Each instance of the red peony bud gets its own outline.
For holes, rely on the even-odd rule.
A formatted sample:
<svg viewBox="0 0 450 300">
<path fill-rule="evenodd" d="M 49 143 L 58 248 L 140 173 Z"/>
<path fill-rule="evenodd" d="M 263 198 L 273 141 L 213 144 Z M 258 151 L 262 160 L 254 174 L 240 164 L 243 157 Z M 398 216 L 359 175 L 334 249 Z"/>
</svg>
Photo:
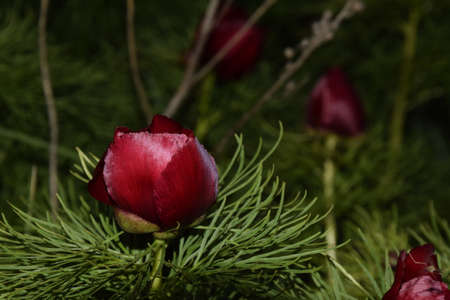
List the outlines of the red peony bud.
<svg viewBox="0 0 450 300">
<path fill-rule="evenodd" d="M 310 127 L 323 131 L 334 133 L 340 135 L 352 137 L 362 133 L 364 130 L 364 112 L 361 103 L 359 99 L 345 75 L 338 67 L 328 70 L 327 74 L 320 78 L 313 91 L 310 98 L 307 110 L 307 122 Z"/>
<path fill-rule="evenodd" d="M 114 207 L 117 221 L 125 231 L 136 233 L 145 233 L 157 231 L 164 231 L 182 225 L 188 225 L 204 214 L 207 209 L 215 202 L 218 185 L 218 174 L 214 160 L 203 147 L 194 136 L 192 131 L 184 128 L 174 121 L 161 115 L 156 115 L 148 128 L 133 133 L 128 128 L 117 128 L 112 142 L 95 169 L 93 178 L 88 185 L 88 189 L 91 195 L 98 200 Z"/>
<path fill-rule="evenodd" d="M 224 80 L 235 79 L 251 69 L 256 62 L 261 52 L 263 40 L 263 32 L 258 26 L 251 26 L 247 32 L 243 36 L 229 51 L 218 64 L 216 67 L 216 71 L 219 77 Z M 235 7 L 229 7 L 226 11 L 219 19 L 211 31 L 210 36 L 205 46 L 203 59 L 207 61 L 217 54 L 227 43 L 244 25 L 248 20 L 248 15 L 243 11 Z"/>
<path fill-rule="evenodd" d="M 447 287 L 442 281 L 437 263 L 436 255 L 434 253 L 434 248 L 431 244 L 427 244 L 413 249 L 407 254 L 404 250 L 400 254 L 397 264 L 394 283 L 391 288 L 384 296 L 382 300 L 408 300 L 412 299 L 425 300 L 450 300 L 450 292 Z"/>
</svg>

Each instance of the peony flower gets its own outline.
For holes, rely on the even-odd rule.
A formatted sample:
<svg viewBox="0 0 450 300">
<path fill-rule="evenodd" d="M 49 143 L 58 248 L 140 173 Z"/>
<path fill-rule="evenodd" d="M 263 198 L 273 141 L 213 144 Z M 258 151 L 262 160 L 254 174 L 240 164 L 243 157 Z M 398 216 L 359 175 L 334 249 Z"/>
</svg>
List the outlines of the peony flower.
<svg viewBox="0 0 450 300">
<path fill-rule="evenodd" d="M 414 299 L 421 300 L 450 300 L 450 292 L 445 284 L 442 280 L 437 263 L 436 255 L 434 253 L 434 248 L 431 244 L 427 244 L 413 249 L 407 254 L 404 250 L 400 254 L 397 264 L 394 283 L 391 288 L 384 296 L 382 300 L 410 300 Z"/>
<path fill-rule="evenodd" d="M 263 31 L 258 27 L 253 24 L 249 29 L 242 37 L 229 51 L 218 64 L 215 69 L 219 78 L 224 80 L 235 79 L 239 77 L 251 69 L 256 62 L 262 50 L 263 38 Z M 223 15 L 219 15 L 217 22 L 210 32 L 210 35 L 204 49 L 203 61 L 207 61 L 216 55 L 227 43 L 244 25 L 248 20 L 248 15 L 243 11 L 235 7 L 228 7 Z"/>
<path fill-rule="evenodd" d="M 91 195 L 98 200 L 114 207 L 116 218 L 120 226 L 126 231 L 134 233 L 145 233 L 159 231 L 164 231 L 177 227 L 190 224 L 203 215 L 210 206 L 215 202 L 218 186 L 218 174 L 214 160 L 197 140 L 191 130 L 185 129 L 174 121 L 161 115 L 156 115 L 148 128 L 135 132 L 123 127 L 116 128 L 113 141 L 96 167 L 93 178 L 88 184 L 88 189 Z"/>
<path fill-rule="evenodd" d="M 343 72 L 338 68 L 332 68 L 323 76 L 319 80 L 313 90 L 307 108 L 307 122 L 310 127 L 319 130 L 345 136 L 355 136 L 364 132 L 364 114 L 361 102 Z"/>
</svg>

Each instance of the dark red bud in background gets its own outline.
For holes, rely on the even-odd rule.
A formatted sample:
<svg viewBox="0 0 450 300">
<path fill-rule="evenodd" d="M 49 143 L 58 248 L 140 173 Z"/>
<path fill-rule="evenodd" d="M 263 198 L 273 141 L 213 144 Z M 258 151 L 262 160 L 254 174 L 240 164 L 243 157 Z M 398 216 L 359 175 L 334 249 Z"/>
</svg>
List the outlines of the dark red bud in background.
<svg viewBox="0 0 450 300">
<path fill-rule="evenodd" d="M 364 116 L 364 111 L 361 102 L 344 73 L 338 68 L 332 68 L 323 76 L 318 81 L 311 94 L 307 109 L 307 123 L 311 128 L 348 137 L 356 136 L 364 132 L 365 127 Z"/>
<path fill-rule="evenodd" d="M 115 133 L 113 141 L 108 148 L 104 156 L 97 165 L 93 178 L 88 185 L 88 189 L 91 195 L 98 200 L 116 208 L 116 216 L 120 225 L 127 231 L 138 233 L 141 227 L 152 231 L 159 230 L 165 230 L 182 225 L 188 225 L 204 214 L 215 201 L 217 193 L 218 177 L 216 166 L 214 160 L 197 140 L 191 130 L 185 129 L 173 120 L 157 114 L 148 128 L 136 132 L 132 132 L 125 128 L 118 128 Z"/>
<path fill-rule="evenodd" d="M 249 29 L 242 37 L 229 51 L 215 67 L 216 73 L 221 80 L 228 80 L 237 79 L 252 68 L 257 61 L 261 53 L 264 37 L 263 29 L 253 24 Z M 218 53 L 228 42 L 246 23 L 249 17 L 246 12 L 234 6 L 219 9 L 215 19 L 215 23 L 210 32 L 209 37 L 204 47 L 201 59 L 201 63 L 206 63 Z M 183 61 L 186 63 L 192 53 L 193 46 L 183 57 Z M 195 36 L 195 42 L 198 38 L 200 27 L 199 25 Z"/>
<path fill-rule="evenodd" d="M 447 287 L 447 285 L 443 283 L 438 266 L 436 256 L 434 253 L 434 247 L 430 244 L 426 244 L 412 249 L 408 254 L 404 251 L 401 252 L 398 258 L 394 282 L 390 290 L 384 295 L 383 300 L 410 300 L 414 299 L 421 300 L 450 300 L 450 292 Z"/>
<path fill-rule="evenodd" d="M 252 25 L 247 32 L 218 64 L 216 67 L 216 71 L 219 77 L 224 80 L 235 79 L 239 77 L 251 69 L 257 61 L 261 53 L 263 41 L 263 32 L 258 26 Z M 204 59 L 209 60 L 221 50 L 226 44 L 244 25 L 248 20 L 248 15 L 241 9 L 234 7 L 229 7 L 226 11 L 220 18 L 212 30 L 208 41 L 205 47 Z"/>
</svg>

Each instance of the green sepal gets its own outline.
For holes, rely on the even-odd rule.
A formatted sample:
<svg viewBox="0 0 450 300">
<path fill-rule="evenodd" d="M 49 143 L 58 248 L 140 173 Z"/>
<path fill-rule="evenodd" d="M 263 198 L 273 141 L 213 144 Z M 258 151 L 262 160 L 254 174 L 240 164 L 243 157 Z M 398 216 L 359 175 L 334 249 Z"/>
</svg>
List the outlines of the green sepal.
<svg viewBox="0 0 450 300">
<path fill-rule="evenodd" d="M 153 232 L 153 237 L 154 235 L 155 240 L 167 240 L 176 238 L 178 236 L 179 232 L 178 230 L 169 230 L 171 231 Z"/>
<path fill-rule="evenodd" d="M 192 228 L 202 223 L 205 219 L 206 215 L 204 215 L 206 214 L 202 215 L 193 221 L 188 227 L 188 228 Z"/>
<path fill-rule="evenodd" d="M 129 233 L 140 234 L 150 233 L 155 232 L 160 230 L 159 226 L 144 219 L 132 213 L 123 210 L 119 208 L 115 208 L 114 211 L 116 220 L 120 227 L 125 231 Z"/>
</svg>

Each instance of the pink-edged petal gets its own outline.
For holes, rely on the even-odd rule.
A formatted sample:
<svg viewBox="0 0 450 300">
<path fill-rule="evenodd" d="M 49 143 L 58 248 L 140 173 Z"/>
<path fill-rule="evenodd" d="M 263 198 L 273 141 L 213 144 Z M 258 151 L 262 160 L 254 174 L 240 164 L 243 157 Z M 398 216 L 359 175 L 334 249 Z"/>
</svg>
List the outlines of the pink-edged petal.
<svg viewBox="0 0 450 300">
<path fill-rule="evenodd" d="M 405 276 L 403 281 L 407 281 L 415 277 L 425 275 L 429 275 L 435 280 L 441 281 L 442 279 L 439 270 L 436 256 L 434 253 L 434 246 L 430 244 L 426 244 L 415 248 L 410 251 L 406 259 L 405 264 Z"/>
<path fill-rule="evenodd" d="M 97 165 L 93 173 L 93 178 L 89 181 L 88 186 L 88 190 L 91 196 L 100 201 L 104 203 L 109 205 L 113 205 L 107 191 L 104 179 L 103 172 L 105 163 L 104 160 L 106 153 L 105 153 Z"/>
<path fill-rule="evenodd" d="M 412 279 L 403 284 L 399 292 L 397 299 L 400 300 L 446 300 L 447 295 L 450 293 L 446 284 L 438 280 L 434 280 L 431 276 L 427 275 L 423 275 Z"/>
<path fill-rule="evenodd" d="M 153 117 L 152 122 L 149 127 L 148 130 L 152 133 L 154 134 L 159 133 L 173 133 L 184 134 L 190 137 L 194 137 L 194 135 L 192 131 L 188 129 L 183 128 L 180 124 L 169 118 L 165 116 L 157 114 Z"/>
<path fill-rule="evenodd" d="M 218 178 L 216 166 L 212 158 L 196 139 L 190 138 L 188 143 L 174 155 L 170 163 L 168 164 L 161 177 L 155 185 L 155 196 L 159 219 L 165 229 L 177 226 L 178 223 L 185 225 L 189 224 L 205 213 L 208 208 L 215 202 L 217 191 Z"/>
<path fill-rule="evenodd" d="M 402 284 L 405 273 L 405 263 L 407 255 L 406 251 L 401 251 L 397 263 L 395 277 L 394 282 L 392 286 L 389 290 L 383 297 L 382 300 L 396 300 Z"/>
<path fill-rule="evenodd" d="M 171 160 L 173 155 L 183 148 L 189 138 L 183 134 L 151 134 L 147 132 L 131 132 L 129 133 L 117 132 L 114 138 L 114 142 L 110 145 L 105 158 L 104 177 L 108 193 L 118 207 L 122 209 L 133 213 L 149 221 L 158 225 L 160 222 L 157 214 L 153 196 L 153 190 L 156 182 L 164 169 Z"/>
</svg>

